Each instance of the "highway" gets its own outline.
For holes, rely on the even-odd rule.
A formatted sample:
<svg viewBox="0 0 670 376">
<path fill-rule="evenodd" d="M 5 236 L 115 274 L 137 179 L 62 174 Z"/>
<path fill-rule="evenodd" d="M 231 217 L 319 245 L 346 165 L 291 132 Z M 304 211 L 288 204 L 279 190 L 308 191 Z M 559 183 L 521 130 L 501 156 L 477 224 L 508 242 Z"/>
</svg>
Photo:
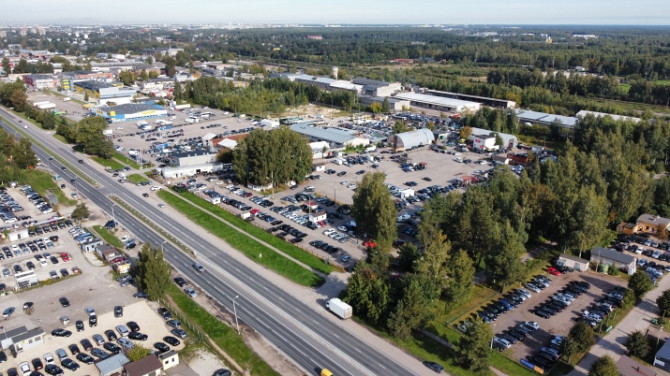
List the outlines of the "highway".
<svg viewBox="0 0 670 376">
<path fill-rule="evenodd" d="M 202 288 L 205 292 L 232 312 L 234 298 L 239 319 L 251 327 L 310 375 L 317 375 L 322 368 L 328 368 L 336 375 L 413 375 L 422 367 L 420 360 L 409 366 L 412 371 L 324 316 L 329 314 L 322 306 L 308 306 L 291 295 L 291 291 L 284 291 L 231 256 L 226 249 L 208 242 L 198 235 L 198 230 L 194 225 L 188 226 L 178 219 L 166 216 L 163 210 L 152 205 L 126 189 L 107 174 L 87 164 L 79 164 L 70 147 L 61 143 L 50 135 L 31 125 L 25 128 L 6 109 L 0 109 L 0 115 L 21 127 L 28 134 L 87 175 L 100 183 L 101 187 L 96 189 L 68 170 L 62 170 L 60 161 L 50 159 L 46 152 L 35 146 L 35 152 L 42 162 L 67 180 L 76 178 L 76 189 L 86 198 L 108 213 L 113 213 L 116 220 L 131 230 L 141 240 L 159 246 L 166 240 L 112 201 L 108 196 L 116 195 L 173 236 L 197 252 L 197 259 L 207 270 L 201 274 L 192 268 L 193 259 L 167 241 L 164 246 L 166 260 L 180 273 Z M 18 133 L 2 121 L 2 126 L 12 133 Z"/>
</svg>

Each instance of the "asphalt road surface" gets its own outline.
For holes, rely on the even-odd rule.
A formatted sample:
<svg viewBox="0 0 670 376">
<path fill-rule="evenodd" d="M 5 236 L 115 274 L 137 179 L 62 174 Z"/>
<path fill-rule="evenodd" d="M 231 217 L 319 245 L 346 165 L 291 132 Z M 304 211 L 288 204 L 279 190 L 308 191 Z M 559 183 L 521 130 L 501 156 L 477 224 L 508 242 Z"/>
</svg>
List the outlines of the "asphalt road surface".
<svg viewBox="0 0 670 376">
<path fill-rule="evenodd" d="M 418 359 L 409 369 L 322 315 L 328 313 L 321 307 L 310 307 L 293 297 L 291 293 L 278 288 L 263 277 L 236 260 L 219 247 L 210 243 L 176 219 L 165 215 L 162 210 L 146 202 L 136 195 L 129 192 L 109 175 L 86 164 L 80 164 L 70 148 L 43 131 L 29 125 L 24 131 L 84 173 L 100 183 L 100 188 L 94 188 L 68 170 L 61 170 L 62 164 L 56 160 L 50 160 L 46 152 L 35 147 L 35 152 L 42 162 L 68 181 L 72 178 L 77 178 L 76 188 L 82 194 L 106 212 L 114 214 L 116 220 L 132 230 L 138 238 L 156 245 L 164 244 L 165 239 L 110 200 L 109 195 L 116 195 L 145 216 L 161 226 L 165 231 L 197 251 L 198 262 L 204 265 L 207 271 L 200 273 L 192 268 L 193 259 L 168 242 L 163 245 L 166 259 L 175 269 L 199 286 L 210 296 L 232 311 L 232 301 L 237 295 L 236 304 L 238 317 L 260 334 L 309 374 L 318 374 L 321 368 L 329 368 L 336 375 L 414 375 L 423 367 Z M 8 111 L 0 108 L 0 114 L 22 128 L 23 124 L 18 122 Z M 2 121 L 2 126 L 11 133 L 18 133 Z"/>
</svg>

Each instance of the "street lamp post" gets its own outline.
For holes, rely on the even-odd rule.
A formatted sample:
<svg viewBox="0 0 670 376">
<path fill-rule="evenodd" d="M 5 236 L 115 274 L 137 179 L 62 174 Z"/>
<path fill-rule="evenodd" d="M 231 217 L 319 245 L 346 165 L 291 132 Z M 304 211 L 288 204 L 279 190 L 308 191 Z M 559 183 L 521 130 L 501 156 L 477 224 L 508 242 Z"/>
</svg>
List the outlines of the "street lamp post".
<svg viewBox="0 0 670 376">
<path fill-rule="evenodd" d="M 239 295 L 236 295 L 232 300 L 233 304 L 234 312 L 236 327 L 238 335 L 240 335 L 240 331 L 238 321 L 238 319 L 236 311 L 236 299 L 240 298 L 239 297 Z"/>
<path fill-rule="evenodd" d="M 160 244 L 161 250 L 161 252 L 164 253 L 164 249 L 163 245 L 169 240 L 165 240 Z"/>
<path fill-rule="evenodd" d="M 114 203 L 111 207 L 112 214 L 114 222 L 115 227 L 117 223 L 116 222 L 114 211 L 114 207 L 118 205 L 119 204 Z"/>
</svg>

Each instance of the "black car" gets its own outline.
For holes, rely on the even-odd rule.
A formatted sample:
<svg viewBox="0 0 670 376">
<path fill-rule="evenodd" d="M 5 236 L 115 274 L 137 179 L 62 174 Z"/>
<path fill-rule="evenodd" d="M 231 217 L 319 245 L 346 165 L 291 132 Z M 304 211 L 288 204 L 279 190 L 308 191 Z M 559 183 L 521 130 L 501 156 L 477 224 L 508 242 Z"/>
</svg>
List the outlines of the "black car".
<svg viewBox="0 0 670 376">
<path fill-rule="evenodd" d="M 172 315 L 168 309 L 162 307 L 158 309 L 158 313 L 166 320 L 168 320 L 172 318 Z"/>
<path fill-rule="evenodd" d="M 89 325 L 90 327 L 94 327 L 97 326 L 97 317 L 96 315 L 93 315 L 89 316 Z"/>
<path fill-rule="evenodd" d="M 152 346 L 162 353 L 170 350 L 170 347 L 166 344 L 162 342 L 157 342 Z"/>
<path fill-rule="evenodd" d="M 547 311 L 541 308 L 539 308 L 534 311 L 534 313 L 538 316 L 547 319 L 551 317 L 552 315 Z"/>
<path fill-rule="evenodd" d="M 80 343 L 84 349 L 84 350 L 89 351 L 94 348 L 93 347 L 93 346 L 89 339 L 82 339 L 80 342 Z"/>
<path fill-rule="evenodd" d="M 109 341 L 116 341 L 118 338 L 114 331 L 112 330 L 105 330 L 104 333 L 108 340 Z"/>
<path fill-rule="evenodd" d="M 45 367 L 45 372 L 50 375 L 55 376 L 61 376 L 64 374 L 62 369 L 58 366 L 54 364 L 47 364 Z"/>
<path fill-rule="evenodd" d="M 135 340 L 138 340 L 143 341 L 148 339 L 148 337 L 147 335 L 140 332 L 131 332 L 128 334 L 128 338 Z"/>
<path fill-rule="evenodd" d="M 43 368 L 43 364 L 40 358 L 33 358 L 31 362 L 33 367 L 35 371 L 40 370 Z"/>
<path fill-rule="evenodd" d="M 109 354 L 103 350 L 102 350 L 98 348 L 94 348 L 91 350 L 91 354 L 94 356 L 95 356 L 101 360 L 107 359 L 109 356 Z"/>
<path fill-rule="evenodd" d="M 187 285 L 189 283 L 182 277 L 176 277 L 175 279 L 174 277 L 174 281 L 179 287 L 183 287 Z"/>
<path fill-rule="evenodd" d="M 163 339 L 165 342 L 172 346 L 176 346 L 180 345 L 180 341 L 176 338 L 172 336 L 165 336 Z"/>
<path fill-rule="evenodd" d="M 103 348 L 111 353 L 116 354 L 118 354 L 120 351 L 121 353 L 121 348 L 117 345 L 114 343 L 110 342 L 106 342 L 105 344 L 104 342 Z"/>
<path fill-rule="evenodd" d="M 76 359 L 81 362 L 85 364 L 89 365 L 94 363 L 94 359 L 89 355 L 85 353 L 80 353 L 76 355 Z"/>
<path fill-rule="evenodd" d="M 437 373 L 439 373 L 443 371 L 443 366 L 435 362 L 429 361 L 424 361 L 423 364 L 430 369 Z"/>
<path fill-rule="evenodd" d="M 3 363 L 7 361 L 7 357 L 5 353 L 3 352 L 5 351 L 0 350 L 0 363 Z"/>
<path fill-rule="evenodd" d="M 75 325 L 77 332 L 83 331 L 85 328 L 84 324 L 82 320 L 77 320 L 75 324 Z"/>
<path fill-rule="evenodd" d="M 219 369 L 215 371 L 212 376 L 230 376 L 232 375 L 231 371 L 230 371 L 226 369 Z"/>
<path fill-rule="evenodd" d="M 69 307 L 70 305 L 70 304 L 69 300 L 65 297 L 61 297 L 60 299 L 59 297 L 59 303 L 60 303 L 62 307 Z"/>
<path fill-rule="evenodd" d="M 62 328 L 59 328 L 52 330 L 51 334 L 54 336 L 61 337 L 68 337 L 72 335 L 72 332 L 68 330 Z"/>
<path fill-rule="evenodd" d="M 127 321 L 127 326 L 131 332 L 136 332 L 140 331 L 140 328 L 138 324 L 134 321 L 130 321 L 128 323 Z"/>
<path fill-rule="evenodd" d="M 123 315 L 123 307 L 121 306 L 115 306 L 114 309 L 114 317 L 122 317 Z"/>
<path fill-rule="evenodd" d="M 78 369 L 80 367 L 78 363 L 68 358 L 65 358 L 61 360 L 61 365 L 65 368 L 69 370 L 74 371 Z"/>
<path fill-rule="evenodd" d="M 72 355 L 76 355 L 80 353 L 80 350 L 77 344 L 70 344 L 68 347 L 68 348 L 72 354 Z"/>
</svg>

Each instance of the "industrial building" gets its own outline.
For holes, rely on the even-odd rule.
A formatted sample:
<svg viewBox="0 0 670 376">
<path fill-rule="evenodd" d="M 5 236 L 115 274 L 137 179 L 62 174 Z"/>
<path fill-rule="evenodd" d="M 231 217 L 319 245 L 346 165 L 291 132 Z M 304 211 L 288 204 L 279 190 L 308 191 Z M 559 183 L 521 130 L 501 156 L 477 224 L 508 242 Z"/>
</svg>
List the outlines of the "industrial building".
<svg viewBox="0 0 670 376">
<path fill-rule="evenodd" d="M 331 148 L 339 148 L 349 146 L 367 145 L 371 142 L 369 138 L 361 137 L 358 136 L 356 131 L 331 127 L 325 128 L 318 127 L 304 123 L 296 123 L 291 125 L 290 124 L 290 129 L 307 137 L 311 142 L 320 141 L 324 141 L 328 142 Z"/>
<path fill-rule="evenodd" d="M 395 134 L 389 137 L 389 142 L 395 151 L 401 150 L 408 150 L 413 148 L 432 144 L 435 138 L 431 130 L 426 128 L 422 128 L 417 130 Z"/>
<path fill-rule="evenodd" d="M 472 132 L 469 140 L 473 140 L 473 147 L 478 149 L 478 146 L 475 142 L 475 136 L 480 137 L 485 140 L 493 134 L 494 143 L 495 145 L 495 134 L 501 137 L 504 143 L 499 147 L 504 150 L 511 150 L 516 147 L 518 143 L 518 139 L 513 135 L 500 132 L 496 132 L 480 128 L 471 127 Z M 480 141 L 480 145 L 488 145 L 481 142 Z M 490 145 L 490 139 L 488 142 Z"/>
<path fill-rule="evenodd" d="M 612 118 L 613 120 L 618 121 L 631 121 L 637 123 L 641 121 L 640 118 L 624 116 L 593 111 L 581 110 L 576 115 L 577 118 L 582 119 L 589 115 L 591 115 L 597 118 L 600 118 L 608 116 Z"/>
<path fill-rule="evenodd" d="M 399 93 L 394 96 L 397 99 L 405 100 L 409 101 L 412 107 L 435 110 L 442 112 L 455 112 L 459 113 L 472 112 L 477 112 L 481 107 L 480 103 L 431 95 L 409 92 L 411 93 Z"/>
<path fill-rule="evenodd" d="M 637 259 L 631 255 L 622 253 L 612 249 L 607 249 L 595 246 L 591 252 L 590 262 L 596 264 L 599 269 L 606 271 L 606 269 L 602 266 L 605 265 L 609 268 L 615 267 L 623 270 L 627 272 L 627 274 L 632 275 L 636 272 L 636 265 Z"/>
<path fill-rule="evenodd" d="M 670 341 L 666 340 L 664 344 L 657 352 L 654 359 L 653 365 L 663 370 L 670 372 Z"/>
<path fill-rule="evenodd" d="M 96 100 L 99 105 L 119 105 L 131 103 L 137 94 L 135 89 L 124 87 L 113 86 L 103 82 L 93 81 L 82 81 L 74 83 L 74 87 L 75 91 L 82 95 L 88 95 L 89 101 Z"/>
<path fill-rule="evenodd" d="M 577 117 L 570 117 L 552 114 L 526 110 L 517 109 L 515 111 L 519 122 L 529 125 L 535 124 L 545 126 L 551 126 L 552 124 L 556 124 L 568 129 L 574 129 L 578 121 Z"/>
<path fill-rule="evenodd" d="M 144 104 L 129 103 L 111 107 L 100 107 L 96 108 L 97 115 L 104 117 L 111 123 L 129 121 L 139 120 L 162 117 L 167 117 L 167 111 L 163 107 Z"/>
<path fill-rule="evenodd" d="M 449 92 L 428 89 L 424 89 L 423 93 L 435 96 L 443 97 L 467 101 L 476 102 L 486 106 L 491 107 L 507 109 L 511 109 L 516 107 L 516 103 L 515 101 L 485 97 L 466 94 Z"/>
<path fill-rule="evenodd" d="M 372 96 L 387 97 L 392 95 L 402 90 L 401 84 L 397 82 L 391 83 L 384 81 L 375 80 L 364 78 L 355 78 L 350 81 L 354 84 L 363 86 L 361 93 L 368 96 Z"/>
<path fill-rule="evenodd" d="M 47 74 L 31 74 L 29 75 L 24 75 L 23 80 L 25 84 L 39 90 L 44 89 L 55 89 L 58 85 L 58 80 L 55 76 Z"/>
<path fill-rule="evenodd" d="M 397 112 L 404 111 L 410 108 L 410 101 L 406 100 L 399 99 L 395 97 L 386 97 L 372 96 L 358 95 L 358 102 L 362 105 L 370 106 L 371 104 L 376 103 L 383 104 L 384 100 L 387 99 L 389 104 L 389 108 L 391 112 Z"/>
</svg>

